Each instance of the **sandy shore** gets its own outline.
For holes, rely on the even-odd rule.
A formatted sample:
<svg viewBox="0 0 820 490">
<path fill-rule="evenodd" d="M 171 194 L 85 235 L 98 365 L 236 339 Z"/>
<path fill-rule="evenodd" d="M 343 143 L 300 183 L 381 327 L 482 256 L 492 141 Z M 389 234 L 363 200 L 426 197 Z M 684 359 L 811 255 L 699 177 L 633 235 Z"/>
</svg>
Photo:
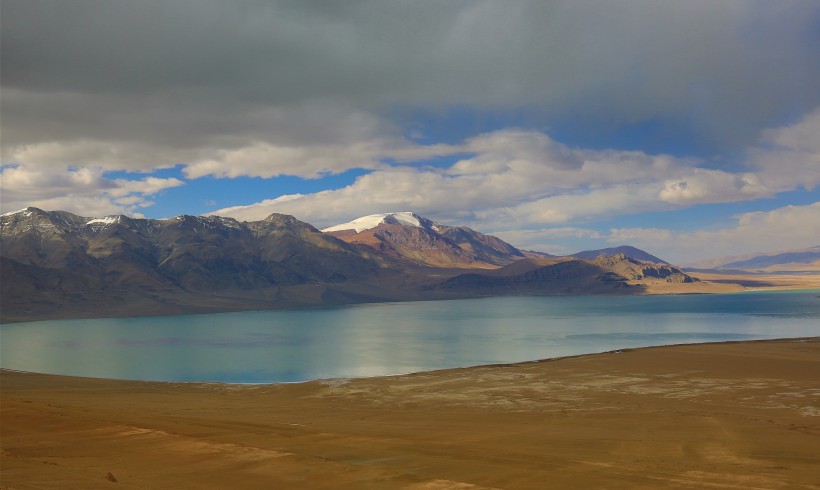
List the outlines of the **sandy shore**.
<svg viewBox="0 0 820 490">
<path fill-rule="evenodd" d="M 645 289 L 644 294 L 695 294 L 728 293 L 748 291 L 805 290 L 820 289 L 820 274 L 744 274 L 695 272 L 690 274 L 701 280 L 695 283 L 668 283 L 664 280 L 657 280 L 647 279 L 628 281 L 633 285 L 642 285 Z"/>
<path fill-rule="evenodd" d="M 820 273 L 816 273 L 808 274 L 768 274 L 764 273 L 750 274 L 712 273 L 693 273 L 693 275 L 699 278 L 705 283 L 715 285 L 719 285 L 740 287 L 745 290 L 781 290 L 820 289 Z"/>
<path fill-rule="evenodd" d="M 0 371 L 2 427 L 1 489 L 93 488 L 291 488 L 406 489 L 547 488 L 820 488 L 820 338 L 798 340 L 712 344 L 651 348 L 530 363 L 448 370 L 404 376 L 266 386 L 135 382 L 64 377 Z"/>
</svg>

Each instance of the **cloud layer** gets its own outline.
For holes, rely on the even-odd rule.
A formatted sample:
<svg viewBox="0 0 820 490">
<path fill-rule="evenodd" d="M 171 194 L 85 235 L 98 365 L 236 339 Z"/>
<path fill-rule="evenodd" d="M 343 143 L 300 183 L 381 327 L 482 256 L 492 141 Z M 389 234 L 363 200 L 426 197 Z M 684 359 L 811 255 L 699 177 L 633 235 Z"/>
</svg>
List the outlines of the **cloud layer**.
<svg viewBox="0 0 820 490">
<path fill-rule="evenodd" d="M 663 250 L 670 260 L 674 260 L 680 263 L 691 263 L 696 259 L 739 256 L 813 247 L 820 245 L 820 201 L 806 206 L 788 206 L 767 212 L 744 213 L 736 217 L 734 226 L 715 230 L 688 232 L 681 232 L 670 229 L 648 229 L 642 228 L 612 229 L 606 239 L 612 243 L 629 243 L 655 250 Z M 708 250 L 708 256 L 704 255 L 703 250 Z"/>
<path fill-rule="evenodd" d="M 817 55 L 820 8 L 815 0 L 780 2 L 738 0 L 669 2 L 622 1 L 456 0 L 427 7 L 411 1 L 354 0 L 350 1 L 148 0 L 131 2 L 4 0 L 0 21 L 2 69 L 0 203 L 4 211 L 28 205 L 93 214 L 124 213 L 138 215 L 168 189 L 207 178 L 222 180 L 292 176 L 313 180 L 359 168 L 367 172 L 349 186 L 302 195 L 277 188 L 267 200 L 218 210 L 241 219 L 257 219 L 271 212 L 286 212 L 322 227 L 374 212 L 409 209 L 487 231 L 538 233 L 548 227 L 584 234 L 584 224 L 629 214 L 768 197 L 802 187 L 811 190 L 820 185 L 820 59 Z M 462 109 L 473 116 L 455 128 L 440 128 Z M 667 137 L 676 151 L 658 152 L 647 148 Z M 157 178 L 158 169 L 181 168 L 181 178 Z"/>
<path fill-rule="evenodd" d="M 496 235 L 523 248 L 547 251 L 558 255 L 574 253 L 587 248 L 599 248 L 628 244 L 658 253 L 666 260 L 682 265 L 692 265 L 707 259 L 724 259 L 710 261 L 708 267 L 728 262 L 728 258 L 806 248 L 817 246 L 820 242 L 820 202 L 803 206 L 787 206 L 770 211 L 745 213 L 735 216 L 730 225 L 710 230 L 682 231 L 669 228 L 613 228 L 603 231 L 580 227 L 555 227 L 531 230 L 517 230 L 499 231 Z"/>
<path fill-rule="evenodd" d="M 586 222 L 641 212 L 670 210 L 693 205 L 752 200 L 799 188 L 813 189 L 819 184 L 820 157 L 813 134 L 820 134 L 820 112 L 819 108 L 794 125 L 764 132 L 759 144 L 747 150 L 742 171 L 733 171 L 708 168 L 710 162 L 633 151 L 591 150 L 568 147 L 537 131 L 505 130 L 476 136 L 459 145 L 439 146 L 436 152 L 471 155 L 445 168 L 385 167 L 360 177 L 351 186 L 307 195 L 288 195 L 254 204 L 221 209 L 217 213 L 250 220 L 262 218 L 272 212 L 288 213 L 320 226 L 331 225 L 374 212 L 410 209 L 444 220 L 456 220 L 486 229 L 499 230 Z"/>
<path fill-rule="evenodd" d="M 820 106 L 820 61 L 815 54 L 819 9 L 814 1 L 750 2 L 744 0 L 671 2 L 648 6 L 644 1 L 603 2 L 455 1 L 423 9 L 414 2 L 353 1 L 339 2 L 156 0 L 129 2 L 7 0 L 2 17 L 3 147 L 14 151 L 19 145 L 65 145 L 65 155 L 53 151 L 50 162 L 68 164 L 76 142 L 90 139 L 100 145 L 86 157 L 108 168 L 150 169 L 177 163 L 193 163 L 190 176 L 224 173 L 206 164 L 213 161 L 234 167 L 228 175 L 303 175 L 371 166 L 374 155 L 355 151 L 362 146 L 380 148 L 404 142 L 391 118 L 393 113 L 470 105 L 480 111 L 528 108 L 549 125 L 568 118 L 584 121 L 592 130 L 656 119 L 720 147 L 746 147 L 762 129 L 796 116 L 795 108 Z M 316 145 L 334 152 L 344 144 L 346 159 L 310 158 L 304 149 Z M 253 163 L 236 155 L 249 152 Z"/>
<path fill-rule="evenodd" d="M 185 185 L 180 179 L 170 178 L 145 177 L 137 180 L 106 178 L 102 169 L 98 167 L 78 167 L 68 166 L 60 168 L 51 167 L 47 170 L 35 167 L 10 166 L 2 169 L 1 177 L 3 186 L 3 212 L 33 206 L 48 210 L 66 210 L 90 217 L 118 214 L 127 214 L 137 217 L 143 216 L 134 210 L 151 204 L 150 198 L 166 189 Z"/>
</svg>

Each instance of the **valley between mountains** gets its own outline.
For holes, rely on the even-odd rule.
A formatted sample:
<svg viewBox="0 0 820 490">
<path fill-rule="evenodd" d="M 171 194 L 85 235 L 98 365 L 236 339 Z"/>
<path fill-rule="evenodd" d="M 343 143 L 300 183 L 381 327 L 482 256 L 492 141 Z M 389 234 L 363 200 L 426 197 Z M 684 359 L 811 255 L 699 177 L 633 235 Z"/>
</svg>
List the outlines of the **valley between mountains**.
<svg viewBox="0 0 820 490">
<path fill-rule="evenodd" d="M 729 281 L 703 281 L 643 251 L 627 246 L 560 257 L 520 249 L 502 240 L 467 228 L 443 225 L 409 212 L 373 215 L 321 230 L 288 215 L 272 214 L 262 221 L 242 222 L 219 216 L 180 216 L 165 220 L 137 219 L 121 216 L 89 218 L 61 211 L 45 211 L 32 207 L 1 215 L 2 304 L 0 322 L 48 319 L 182 314 L 376 302 L 448 299 L 504 295 L 615 294 L 714 292 L 743 289 Z"/>
</svg>

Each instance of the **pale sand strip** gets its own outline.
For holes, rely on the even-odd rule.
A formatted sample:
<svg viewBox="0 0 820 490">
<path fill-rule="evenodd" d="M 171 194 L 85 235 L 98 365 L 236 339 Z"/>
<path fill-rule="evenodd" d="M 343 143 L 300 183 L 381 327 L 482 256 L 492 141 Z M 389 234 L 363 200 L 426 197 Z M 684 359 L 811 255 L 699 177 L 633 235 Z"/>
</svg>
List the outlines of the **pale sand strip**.
<svg viewBox="0 0 820 490">
<path fill-rule="evenodd" d="M 270 386 L 133 382 L 62 377 L 4 371 L 0 373 L 2 427 L 0 488 L 346 488 L 350 489 L 613 488 L 820 488 L 820 338 L 798 340 L 712 344 L 651 348 L 541 362 L 449 370 L 405 376 Z"/>
<path fill-rule="evenodd" d="M 644 294 L 687 294 L 710 293 L 727 293 L 747 291 L 802 290 L 820 290 L 820 273 L 806 274 L 742 274 L 720 273 L 703 273 L 695 272 L 690 274 L 701 281 L 694 283 L 669 283 L 661 279 L 647 279 L 628 281 L 633 285 L 643 285 L 645 289 Z"/>
</svg>

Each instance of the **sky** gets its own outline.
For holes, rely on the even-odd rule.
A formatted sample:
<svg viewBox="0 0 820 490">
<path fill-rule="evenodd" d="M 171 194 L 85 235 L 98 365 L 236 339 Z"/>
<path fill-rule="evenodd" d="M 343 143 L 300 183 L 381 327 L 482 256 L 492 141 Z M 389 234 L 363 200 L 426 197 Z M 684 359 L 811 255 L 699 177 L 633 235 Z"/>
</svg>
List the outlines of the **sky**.
<svg viewBox="0 0 820 490">
<path fill-rule="evenodd" d="M 3 0 L 0 10 L 0 207 L 3 213 L 30 206 L 94 217 L 115 214 L 153 218 L 190 214 L 214 214 L 259 221 L 273 212 L 289 214 L 321 228 L 379 212 L 410 211 L 446 224 L 468 226 L 523 248 L 557 254 L 629 244 L 682 265 L 704 264 L 712 259 L 820 246 L 820 2 L 793 0 L 599 0 L 456 0 L 441 2 L 374 0 L 325 1 L 151 0 Z"/>
</svg>

